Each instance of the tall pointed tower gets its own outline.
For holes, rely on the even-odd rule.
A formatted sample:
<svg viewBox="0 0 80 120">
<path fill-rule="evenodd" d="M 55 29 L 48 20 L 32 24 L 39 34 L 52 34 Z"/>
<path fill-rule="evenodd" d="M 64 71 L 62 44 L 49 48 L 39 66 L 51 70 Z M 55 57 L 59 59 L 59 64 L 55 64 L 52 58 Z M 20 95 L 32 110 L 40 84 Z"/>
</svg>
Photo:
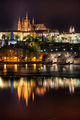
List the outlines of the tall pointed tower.
<svg viewBox="0 0 80 120">
<path fill-rule="evenodd" d="M 22 31 L 24 31 L 24 19 L 22 17 Z"/>
<path fill-rule="evenodd" d="M 75 29 L 74 26 L 72 30 L 73 32 L 74 33 L 75 33 Z"/>
<path fill-rule="evenodd" d="M 26 12 L 26 21 L 28 21 L 28 12 Z"/>
<path fill-rule="evenodd" d="M 26 11 L 26 18 L 24 22 L 24 31 L 28 31 L 28 13 Z"/>
<path fill-rule="evenodd" d="M 32 30 L 32 26 L 31 25 L 30 20 L 28 20 L 28 31 L 31 31 Z"/>
<path fill-rule="evenodd" d="M 20 18 L 19 16 L 18 25 L 18 31 L 21 31 L 21 23 Z"/>
<path fill-rule="evenodd" d="M 69 30 L 69 33 L 75 33 L 75 30 L 74 26 L 71 26 Z"/>
<path fill-rule="evenodd" d="M 36 24 L 34 23 L 34 19 L 33 17 L 32 24 L 32 25 Z"/>
</svg>

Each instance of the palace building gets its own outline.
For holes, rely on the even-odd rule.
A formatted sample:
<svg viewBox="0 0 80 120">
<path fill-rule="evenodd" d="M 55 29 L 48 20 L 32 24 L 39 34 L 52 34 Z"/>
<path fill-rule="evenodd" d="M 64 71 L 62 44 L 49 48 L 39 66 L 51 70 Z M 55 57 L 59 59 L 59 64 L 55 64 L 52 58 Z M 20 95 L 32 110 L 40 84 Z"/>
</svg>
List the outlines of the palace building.
<svg viewBox="0 0 80 120">
<path fill-rule="evenodd" d="M 36 31 L 41 30 L 46 31 L 44 30 L 48 30 L 45 26 L 44 24 L 35 24 L 34 17 L 31 24 L 30 21 L 28 18 L 28 13 L 26 13 L 26 18 L 24 20 L 23 17 L 21 21 L 20 16 L 18 22 L 18 26 L 17 30 L 20 31 L 26 31 L 26 32 L 35 30 Z"/>
</svg>

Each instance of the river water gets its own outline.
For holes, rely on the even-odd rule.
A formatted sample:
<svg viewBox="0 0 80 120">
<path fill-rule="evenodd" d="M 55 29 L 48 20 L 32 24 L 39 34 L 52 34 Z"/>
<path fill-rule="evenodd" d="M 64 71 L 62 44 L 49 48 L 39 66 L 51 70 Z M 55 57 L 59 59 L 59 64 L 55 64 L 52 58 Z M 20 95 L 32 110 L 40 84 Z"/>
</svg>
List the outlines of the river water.
<svg viewBox="0 0 80 120">
<path fill-rule="evenodd" d="M 42 64 L 35 65 L 37 64 L 29 65 L 30 64 L 20 65 L 15 64 L 13 65 L 5 64 L 0 66 L 0 120 L 4 120 L 2 119 L 9 120 L 80 120 L 80 75 L 80 66 L 72 65 L 65 65 L 67 66 L 59 65 L 40 65 Z"/>
</svg>

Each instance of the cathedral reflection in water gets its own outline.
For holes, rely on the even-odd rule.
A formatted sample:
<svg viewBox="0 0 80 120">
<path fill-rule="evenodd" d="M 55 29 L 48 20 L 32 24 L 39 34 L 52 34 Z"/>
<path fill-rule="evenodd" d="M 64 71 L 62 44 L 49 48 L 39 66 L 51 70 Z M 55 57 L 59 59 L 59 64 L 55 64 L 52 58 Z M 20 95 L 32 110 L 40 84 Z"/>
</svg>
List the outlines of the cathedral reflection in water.
<svg viewBox="0 0 80 120">
<path fill-rule="evenodd" d="M 30 77 L 22 77 L 17 79 L 13 78 L 11 81 L 11 78 L 4 78 L 0 77 L 0 89 L 4 90 L 5 89 L 9 89 L 13 90 L 11 91 L 16 90 L 18 98 L 19 103 L 20 102 L 24 99 L 26 103 L 26 106 L 28 106 L 29 99 L 32 99 L 33 103 L 35 99 L 35 95 L 39 96 L 43 96 L 48 92 L 50 91 L 48 90 L 54 90 L 58 91 L 59 88 L 64 89 L 62 90 L 68 89 L 71 95 L 72 94 L 75 92 L 76 88 L 79 88 L 80 86 L 80 79 L 70 78 L 66 78 L 50 77 L 35 77 L 37 76 L 32 77 L 28 76 Z"/>
</svg>

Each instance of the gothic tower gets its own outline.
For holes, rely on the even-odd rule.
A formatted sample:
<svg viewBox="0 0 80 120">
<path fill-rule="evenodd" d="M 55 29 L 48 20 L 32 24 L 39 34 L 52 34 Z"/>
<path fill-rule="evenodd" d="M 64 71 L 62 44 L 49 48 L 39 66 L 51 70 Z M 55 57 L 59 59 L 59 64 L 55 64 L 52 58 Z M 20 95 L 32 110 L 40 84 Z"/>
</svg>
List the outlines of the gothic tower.
<svg viewBox="0 0 80 120">
<path fill-rule="evenodd" d="M 34 19 L 33 17 L 32 24 L 33 26 L 34 24 Z"/>
<path fill-rule="evenodd" d="M 69 33 L 75 33 L 75 30 L 74 26 L 71 26 L 69 30 Z"/>
<path fill-rule="evenodd" d="M 18 25 L 18 31 L 21 31 L 21 23 L 20 18 L 19 16 Z"/>
<path fill-rule="evenodd" d="M 24 19 L 22 17 L 22 25 L 21 28 L 22 26 L 22 31 L 24 31 Z"/>
<path fill-rule="evenodd" d="M 26 21 L 28 21 L 28 12 L 26 12 Z"/>
<path fill-rule="evenodd" d="M 28 13 L 26 13 L 26 19 L 24 21 L 24 31 L 28 31 Z"/>
</svg>

